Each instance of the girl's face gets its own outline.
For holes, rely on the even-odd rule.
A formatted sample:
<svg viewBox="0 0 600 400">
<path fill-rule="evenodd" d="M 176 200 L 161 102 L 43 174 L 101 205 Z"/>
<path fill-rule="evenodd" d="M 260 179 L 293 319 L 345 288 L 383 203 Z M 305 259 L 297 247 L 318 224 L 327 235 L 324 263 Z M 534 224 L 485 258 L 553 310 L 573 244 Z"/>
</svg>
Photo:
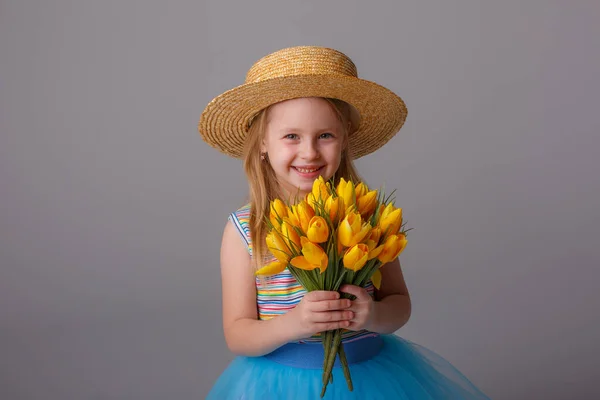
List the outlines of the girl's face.
<svg viewBox="0 0 600 400">
<path fill-rule="evenodd" d="M 268 113 L 264 139 L 260 151 L 268 153 L 268 159 L 284 191 L 289 195 L 299 194 L 303 196 L 311 191 L 314 180 L 320 175 L 326 180 L 330 179 L 337 170 L 340 164 L 342 151 L 345 141 L 345 130 L 332 107 L 326 100 L 318 98 L 299 98 L 285 101 L 272 106 Z"/>
</svg>

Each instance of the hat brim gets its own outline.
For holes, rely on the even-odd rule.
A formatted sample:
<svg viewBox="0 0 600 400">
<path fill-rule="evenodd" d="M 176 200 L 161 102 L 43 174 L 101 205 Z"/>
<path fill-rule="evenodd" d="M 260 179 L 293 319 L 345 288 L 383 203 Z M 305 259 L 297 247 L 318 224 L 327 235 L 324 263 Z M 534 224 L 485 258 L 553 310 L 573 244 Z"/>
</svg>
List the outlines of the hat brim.
<svg viewBox="0 0 600 400">
<path fill-rule="evenodd" d="M 247 133 L 248 123 L 259 111 L 273 104 L 286 100 L 303 97 L 322 97 L 339 99 L 352 105 L 360 115 L 360 123 L 358 129 L 349 137 L 349 155 L 354 159 L 370 154 L 388 142 L 401 128 L 407 116 L 407 109 L 403 100 L 387 88 L 366 80 L 345 76 L 301 75 L 281 78 L 277 78 L 241 85 L 222 94 L 211 101 L 202 113 L 198 126 L 199 133 L 208 144 L 220 151 L 235 158 L 242 158 L 245 138 Z"/>
</svg>

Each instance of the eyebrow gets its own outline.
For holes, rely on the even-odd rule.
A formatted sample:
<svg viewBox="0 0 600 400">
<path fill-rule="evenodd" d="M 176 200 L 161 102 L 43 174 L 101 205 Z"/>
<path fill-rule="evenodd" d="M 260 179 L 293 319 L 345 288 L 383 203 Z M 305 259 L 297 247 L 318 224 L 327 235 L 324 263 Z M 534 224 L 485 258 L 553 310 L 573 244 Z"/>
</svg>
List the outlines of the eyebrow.
<svg viewBox="0 0 600 400">
<path fill-rule="evenodd" d="M 294 126 L 287 126 L 285 125 L 277 127 L 278 130 L 287 131 L 299 132 L 303 132 L 304 131 L 299 128 Z M 338 129 L 331 126 L 327 126 L 329 127 L 323 127 L 315 130 L 315 132 L 320 132 L 337 131 Z"/>
</svg>

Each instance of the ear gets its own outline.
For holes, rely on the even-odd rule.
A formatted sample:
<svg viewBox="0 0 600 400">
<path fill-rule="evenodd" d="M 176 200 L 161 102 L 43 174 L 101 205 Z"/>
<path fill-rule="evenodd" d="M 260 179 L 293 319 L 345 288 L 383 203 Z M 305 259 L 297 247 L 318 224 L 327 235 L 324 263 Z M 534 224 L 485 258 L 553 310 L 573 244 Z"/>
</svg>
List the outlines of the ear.
<svg viewBox="0 0 600 400">
<path fill-rule="evenodd" d="M 265 139 L 263 137 L 263 140 L 261 140 L 260 151 L 262 153 L 266 153 L 267 151 L 267 144 Z"/>
</svg>

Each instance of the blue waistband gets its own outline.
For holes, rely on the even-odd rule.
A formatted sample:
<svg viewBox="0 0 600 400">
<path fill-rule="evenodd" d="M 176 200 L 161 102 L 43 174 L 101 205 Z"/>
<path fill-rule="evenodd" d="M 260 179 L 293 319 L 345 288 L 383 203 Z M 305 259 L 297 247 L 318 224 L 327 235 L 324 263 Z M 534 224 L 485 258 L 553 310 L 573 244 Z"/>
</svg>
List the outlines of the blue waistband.
<svg viewBox="0 0 600 400">
<path fill-rule="evenodd" d="M 324 349 L 322 343 L 289 343 L 264 356 L 266 358 L 277 363 L 298 368 L 309 369 L 318 369 L 323 367 L 324 355 Z M 344 350 L 349 365 L 367 360 L 377 355 L 385 343 L 380 335 L 370 337 L 366 337 L 355 341 L 344 343 Z M 337 356 L 334 367 L 338 367 L 341 365 Z"/>
</svg>

